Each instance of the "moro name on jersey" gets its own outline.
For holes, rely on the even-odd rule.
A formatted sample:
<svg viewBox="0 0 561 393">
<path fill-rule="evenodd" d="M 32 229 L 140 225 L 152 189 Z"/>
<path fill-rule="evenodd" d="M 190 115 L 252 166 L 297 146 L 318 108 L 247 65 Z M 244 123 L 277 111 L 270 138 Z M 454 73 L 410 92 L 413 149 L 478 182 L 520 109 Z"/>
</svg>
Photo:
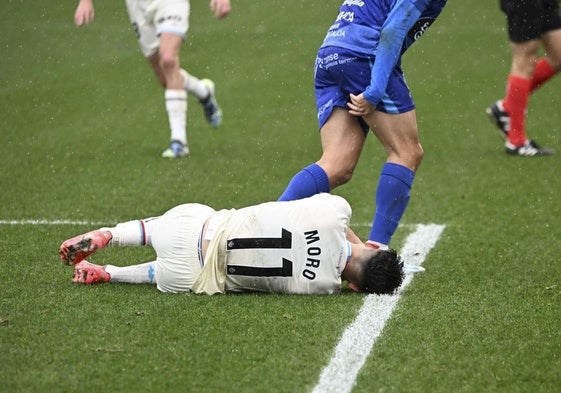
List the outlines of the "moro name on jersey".
<svg viewBox="0 0 561 393">
<path fill-rule="evenodd" d="M 320 265 L 320 261 L 319 257 L 321 254 L 321 248 L 314 244 L 320 241 L 318 229 L 304 232 L 305 237 L 307 246 L 306 248 L 307 252 L 306 263 L 307 268 L 303 270 L 302 275 L 306 278 L 313 281 L 316 277 L 316 270 Z"/>
</svg>

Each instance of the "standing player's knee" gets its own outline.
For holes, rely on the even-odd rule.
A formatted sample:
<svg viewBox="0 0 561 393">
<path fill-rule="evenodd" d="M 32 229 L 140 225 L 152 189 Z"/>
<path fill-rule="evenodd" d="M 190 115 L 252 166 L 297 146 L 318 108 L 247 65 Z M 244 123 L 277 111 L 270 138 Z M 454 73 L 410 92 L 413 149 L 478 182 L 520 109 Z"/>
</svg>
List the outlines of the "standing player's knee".
<svg viewBox="0 0 561 393">
<path fill-rule="evenodd" d="M 179 59 L 174 54 L 168 53 L 160 53 L 160 66 L 164 74 L 175 70 L 179 68 Z"/>
<path fill-rule="evenodd" d="M 424 156 L 424 151 L 420 143 L 414 143 L 409 145 L 408 144 L 406 151 L 400 155 L 403 161 L 403 165 L 404 165 L 414 171 L 419 167 L 421 163 Z"/>
<path fill-rule="evenodd" d="M 561 68 L 561 51 L 560 49 L 559 53 L 553 52 L 547 54 L 546 56 L 547 60 L 551 66 L 552 67 L 556 70 L 559 71 Z"/>
<path fill-rule="evenodd" d="M 331 189 L 344 184 L 350 181 L 353 175 L 356 164 L 346 160 L 339 158 L 340 159 L 329 158 L 324 154 L 318 163 L 324 170 L 329 180 L 329 184 Z"/>
<path fill-rule="evenodd" d="M 423 159 L 424 155 L 424 151 L 420 143 L 418 143 L 415 148 L 413 154 L 413 160 L 415 164 L 415 167 L 418 167 L 421 163 Z"/>
<path fill-rule="evenodd" d="M 388 156 L 388 160 L 395 163 L 402 165 L 409 168 L 414 171 L 419 167 L 421 163 L 424 156 L 424 151 L 420 143 L 409 143 L 396 146 L 395 145 Z"/>
<path fill-rule="evenodd" d="M 336 187 L 347 183 L 352 179 L 354 171 L 354 168 L 346 168 L 342 167 L 337 169 L 330 177 L 329 175 L 329 180 L 331 188 L 335 188 Z"/>
</svg>

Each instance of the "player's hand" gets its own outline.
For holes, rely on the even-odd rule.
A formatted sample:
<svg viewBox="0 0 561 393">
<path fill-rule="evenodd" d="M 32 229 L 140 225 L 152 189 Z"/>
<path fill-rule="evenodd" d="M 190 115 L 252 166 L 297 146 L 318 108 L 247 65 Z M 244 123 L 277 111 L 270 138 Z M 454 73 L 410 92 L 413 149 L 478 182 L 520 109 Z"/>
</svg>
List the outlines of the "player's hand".
<svg viewBox="0 0 561 393">
<path fill-rule="evenodd" d="M 76 10 L 74 17 L 74 21 L 77 26 L 82 26 L 83 24 L 88 25 L 94 20 L 94 9 L 93 4 L 91 0 L 81 0 Z"/>
<path fill-rule="evenodd" d="M 211 0 L 210 3 L 210 8 L 212 12 L 217 19 L 222 19 L 228 16 L 231 11 L 231 7 L 230 0 Z"/>
<path fill-rule="evenodd" d="M 365 99 L 363 93 L 358 95 L 350 94 L 350 101 L 347 105 L 349 109 L 349 113 L 355 116 L 366 116 L 377 108 Z"/>
</svg>

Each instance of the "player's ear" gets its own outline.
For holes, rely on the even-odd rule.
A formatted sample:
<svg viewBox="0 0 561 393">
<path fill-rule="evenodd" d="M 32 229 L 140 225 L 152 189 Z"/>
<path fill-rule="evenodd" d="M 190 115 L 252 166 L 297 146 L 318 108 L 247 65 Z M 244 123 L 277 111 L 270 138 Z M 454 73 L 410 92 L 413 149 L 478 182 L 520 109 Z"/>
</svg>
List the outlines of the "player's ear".
<svg viewBox="0 0 561 393">
<path fill-rule="evenodd" d="M 360 292 L 360 288 L 355 284 L 351 282 L 348 282 L 348 287 L 352 289 L 352 290 L 356 292 Z"/>
</svg>

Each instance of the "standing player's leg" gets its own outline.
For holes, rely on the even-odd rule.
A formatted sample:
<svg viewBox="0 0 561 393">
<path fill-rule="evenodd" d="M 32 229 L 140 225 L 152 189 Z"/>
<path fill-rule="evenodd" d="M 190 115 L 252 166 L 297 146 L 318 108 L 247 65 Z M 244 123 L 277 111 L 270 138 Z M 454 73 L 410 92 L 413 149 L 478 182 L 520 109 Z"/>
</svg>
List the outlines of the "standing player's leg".
<svg viewBox="0 0 561 393">
<path fill-rule="evenodd" d="M 149 62 L 159 82 L 165 88 L 165 101 L 171 133 L 171 138 L 170 148 L 166 149 L 162 155 L 171 158 L 182 157 L 188 154 L 186 128 L 187 95 L 182 84 L 182 77 L 179 71 L 179 49 L 187 31 L 189 11 L 189 1 L 159 4 L 164 7 L 155 11 L 147 8 L 147 3 L 134 0 L 127 0 L 127 10 L 140 47 L 143 54 Z"/>
<path fill-rule="evenodd" d="M 322 149 L 322 156 L 319 161 L 304 168 L 293 177 L 278 200 L 293 200 L 308 197 L 321 192 L 328 192 L 332 189 L 349 181 L 352 176 L 363 148 L 368 130 L 367 126 L 357 117 L 350 115 L 346 107 L 347 100 L 350 92 L 362 91 L 369 83 L 370 68 L 370 61 L 363 59 L 358 60 L 355 55 L 347 55 L 344 51 L 337 48 L 323 48 L 318 51 L 314 75 L 314 86 Z M 325 63 L 324 59 L 336 56 L 340 59 L 346 58 L 350 61 L 342 61 L 336 65 Z"/>
<path fill-rule="evenodd" d="M 162 2 L 160 8 L 156 13 L 153 19 L 159 41 L 158 46 L 157 61 L 150 61 L 156 74 L 164 79 L 166 106 L 170 123 L 171 135 L 170 148 L 163 152 L 163 156 L 169 158 L 178 158 L 189 154 L 187 139 L 187 93 L 192 93 L 202 104 L 207 121 L 214 127 L 218 127 L 222 119 L 222 112 L 216 101 L 214 82 L 208 79 L 199 79 L 191 75 L 180 67 L 180 49 L 189 27 L 189 21 L 190 5 L 188 0 L 178 1 Z"/>
<path fill-rule="evenodd" d="M 213 127 L 218 127 L 222 120 L 222 112 L 216 100 L 214 82 L 209 79 L 198 79 L 180 67 L 179 57 L 182 39 L 179 35 L 163 33 L 160 37 L 159 51 L 149 59 L 155 73 L 159 78 L 165 88 L 166 107 L 170 124 L 171 138 L 170 148 L 162 154 L 167 158 L 177 158 L 189 154 L 187 139 L 187 94 L 191 93 L 198 99 L 202 106 L 207 120 Z"/>
<path fill-rule="evenodd" d="M 538 54 L 543 34 L 547 31 L 561 27 L 561 18 L 558 13 L 558 5 L 555 0 L 539 1 L 527 1 L 501 0 L 501 8 L 507 17 L 508 33 L 512 54 L 512 60 L 510 72 L 507 79 L 505 97 L 487 108 L 487 114 L 500 130 L 500 134 L 505 140 L 505 150 L 507 154 L 522 156 L 535 156 L 550 155 L 555 152 L 550 149 L 541 147 L 534 141 L 528 139 L 525 127 L 525 123 L 529 100 L 531 93 L 545 81 L 552 76 L 552 71 L 547 61 L 538 61 Z M 551 8 L 552 3 L 555 9 Z"/>
<path fill-rule="evenodd" d="M 552 77 L 558 73 L 561 68 L 561 15 L 558 1 L 554 0 L 546 0 L 544 3 L 544 13 L 543 18 L 544 22 L 543 26 L 541 40 L 544 47 L 545 53 L 536 63 L 534 72 L 532 76 L 532 92 L 538 88 Z"/>
<path fill-rule="evenodd" d="M 318 161 L 304 168 L 293 177 L 279 199 L 281 201 L 301 199 L 323 192 L 328 192 L 338 186 L 346 183 L 351 179 L 364 145 L 366 136 L 356 117 L 350 115 L 346 109 L 339 107 L 335 107 L 326 122 L 321 128 L 320 133 L 322 148 L 322 156 Z"/>
<path fill-rule="evenodd" d="M 366 130 L 364 130 L 356 117 L 349 114 L 346 108 L 335 107 L 327 121 L 321 128 L 320 133 L 322 149 L 322 155 L 317 163 L 323 170 L 326 174 L 329 182 L 329 189 L 331 190 L 350 181 L 360 157 L 366 138 Z"/>
<path fill-rule="evenodd" d="M 373 132 L 381 142 L 388 155 L 387 160 L 382 169 L 378 183 L 375 196 L 376 208 L 372 226 L 367 243 L 372 245 L 376 248 L 386 249 L 407 207 L 416 171 L 421 163 L 423 156 L 423 151 L 419 138 L 415 110 L 399 114 L 391 114 L 375 111 L 364 119 L 369 124 Z"/>
<path fill-rule="evenodd" d="M 504 110 L 509 120 L 509 128 L 505 140 L 505 150 L 507 154 L 523 156 L 541 156 L 555 154 L 552 149 L 541 147 L 534 141 L 530 140 L 527 136 L 526 129 L 526 119 L 529 101 L 533 89 L 535 89 L 539 83 L 538 79 L 534 82 L 533 77 L 536 71 L 537 59 L 540 42 L 539 40 L 532 40 L 520 43 L 513 42 L 511 45 L 513 55 L 512 60 L 511 70 L 507 80 L 506 94 L 503 103 Z M 540 66 L 540 73 L 544 72 L 546 64 L 542 63 Z M 543 75 L 537 78 L 541 79 L 545 76 Z M 536 87 L 533 86 L 536 82 Z"/>
<path fill-rule="evenodd" d="M 543 41 L 546 54 L 537 60 L 531 82 L 531 91 L 532 93 L 539 88 L 557 74 L 561 68 L 561 30 L 556 30 L 555 32 L 551 32 L 557 37 L 546 38 L 548 34 L 545 35 Z"/>
<path fill-rule="evenodd" d="M 202 106 L 206 120 L 214 128 L 218 127 L 222 121 L 222 111 L 216 99 L 216 94 L 215 83 L 209 79 L 200 79 L 190 74 L 185 69 L 180 69 L 180 72 L 183 78 L 183 85 L 188 94 L 193 94 L 198 99 Z"/>
<path fill-rule="evenodd" d="M 157 54 L 157 61 L 150 61 L 156 74 L 162 75 L 165 82 L 165 103 L 168 116 L 171 134 L 170 139 L 170 147 L 161 155 L 166 158 L 177 158 L 185 156 L 189 154 L 186 129 L 187 123 L 187 94 L 183 84 L 183 77 L 180 72 L 179 59 L 180 48 L 183 40 L 182 36 L 171 33 L 161 33 L 159 39 L 159 50 Z"/>
<path fill-rule="evenodd" d="M 540 41 L 536 39 L 519 43 L 511 42 L 512 56 L 512 61 L 510 73 L 507 80 L 506 93 L 503 103 L 505 111 L 509 114 L 510 120 L 510 128 L 507 135 L 507 144 L 510 143 L 514 148 L 524 145 L 527 138 L 525 130 L 525 121 L 529 99 L 531 92 L 532 76 L 534 72 Z"/>
</svg>

